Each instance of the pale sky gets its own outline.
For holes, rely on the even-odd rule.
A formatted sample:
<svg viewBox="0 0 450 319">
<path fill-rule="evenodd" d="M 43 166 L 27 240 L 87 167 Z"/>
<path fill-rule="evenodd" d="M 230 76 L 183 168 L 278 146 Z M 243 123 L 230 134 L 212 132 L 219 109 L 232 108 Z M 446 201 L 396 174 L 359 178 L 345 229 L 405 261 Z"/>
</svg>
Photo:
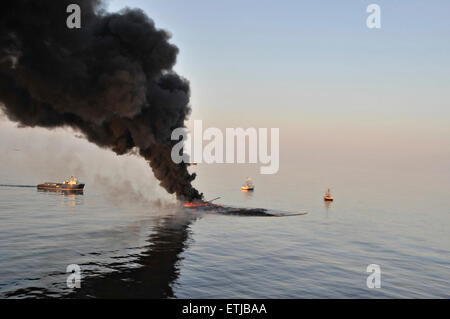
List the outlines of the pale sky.
<svg viewBox="0 0 450 319">
<path fill-rule="evenodd" d="M 275 115 L 285 120 L 284 114 L 290 118 L 322 114 L 351 120 L 360 116 L 391 117 L 410 119 L 419 117 L 431 120 L 450 115 L 449 103 L 450 69 L 450 21 L 448 17 L 450 5 L 449 1 L 377 1 L 381 8 L 382 29 L 372 31 L 366 27 L 366 7 L 371 1 L 279 1 L 233 0 L 217 1 L 203 0 L 181 1 L 143 0 L 129 1 L 111 0 L 109 8 L 114 11 L 125 6 L 142 8 L 155 22 L 157 26 L 170 31 L 173 35 L 172 42 L 181 49 L 176 69 L 192 82 L 194 116 L 229 120 L 234 124 L 237 110 L 247 115 L 258 113 L 258 118 L 271 119 Z M 244 117 L 244 122 L 255 116 Z"/>
<path fill-rule="evenodd" d="M 417 1 L 413 0 L 381 1 L 313 1 L 225 0 L 221 1 L 201 0 L 137 0 L 131 1 L 111 0 L 108 9 L 115 11 L 125 6 L 142 8 L 155 22 L 156 26 L 170 31 L 173 37 L 171 41 L 180 48 L 176 70 L 191 81 L 193 113 L 190 120 L 202 119 L 207 127 L 279 127 L 283 150 L 289 149 L 289 153 L 314 151 L 320 153 L 320 147 L 326 146 L 334 158 L 341 155 L 354 156 L 356 152 L 378 157 L 389 152 L 400 161 L 422 158 L 424 162 L 445 164 L 450 156 L 450 40 L 450 1 Z M 381 9 L 381 29 L 367 29 L 367 5 L 377 3 Z"/>
<path fill-rule="evenodd" d="M 180 48 L 176 70 L 191 81 L 193 113 L 191 119 L 201 119 L 216 127 L 261 126 L 281 127 L 295 131 L 299 126 L 325 129 L 338 126 L 359 130 L 363 127 L 401 127 L 407 130 L 428 129 L 435 134 L 445 133 L 440 130 L 449 126 L 450 110 L 450 21 L 448 17 L 450 5 L 449 1 L 377 1 L 381 9 L 381 29 L 368 29 L 366 25 L 366 7 L 374 1 L 273 1 L 239 0 L 213 1 L 207 0 L 183 1 L 141 0 L 129 1 L 111 0 L 109 10 L 115 11 L 125 6 L 142 8 L 155 22 L 157 26 L 170 31 L 173 36 L 171 41 Z"/>
<path fill-rule="evenodd" d="M 450 144 L 450 20 L 450 2 L 446 0 L 417 1 L 413 0 L 364 1 L 360 0 L 343 1 L 195 0 L 110 0 L 108 11 L 117 11 L 125 6 L 142 8 L 155 22 L 156 26 L 168 30 L 172 35 L 171 42 L 180 48 L 176 70 L 191 82 L 193 112 L 190 121 L 202 119 L 206 127 L 280 127 L 282 158 L 293 158 L 295 154 L 311 154 L 334 161 L 351 157 L 361 160 L 361 165 L 374 158 L 397 163 L 413 162 L 417 166 L 429 165 L 443 167 L 449 172 Z M 377 3 L 381 8 L 381 29 L 368 29 L 366 25 L 366 9 L 369 3 Z M 15 128 L 0 121 L 2 136 L 1 148 L 5 146 L 6 138 L 20 142 L 23 135 Z M 30 134 L 30 138 L 36 138 L 34 145 L 39 145 L 48 135 Z"/>
</svg>

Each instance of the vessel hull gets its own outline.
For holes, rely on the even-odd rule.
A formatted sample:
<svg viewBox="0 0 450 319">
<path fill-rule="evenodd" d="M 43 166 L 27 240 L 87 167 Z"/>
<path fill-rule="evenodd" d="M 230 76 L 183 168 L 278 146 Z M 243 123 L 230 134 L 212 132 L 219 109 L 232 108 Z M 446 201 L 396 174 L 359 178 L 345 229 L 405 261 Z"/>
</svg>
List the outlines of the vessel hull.
<svg viewBox="0 0 450 319">
<path fill-rule="evenodd" d="M 84 188 L 85 184 L 71 184 L 53 183 L 44 183 L 37 185 L 37 189 L 42 190 L 69 191 L 82 191 Z"/>
</svg>

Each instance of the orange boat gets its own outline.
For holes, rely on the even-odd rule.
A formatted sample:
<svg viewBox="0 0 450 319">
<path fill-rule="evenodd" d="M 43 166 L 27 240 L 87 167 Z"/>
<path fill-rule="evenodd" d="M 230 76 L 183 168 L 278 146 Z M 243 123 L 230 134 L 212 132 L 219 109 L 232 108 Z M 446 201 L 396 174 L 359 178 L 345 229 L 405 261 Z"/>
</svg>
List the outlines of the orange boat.
<svg viewBox="0 0 450 319">
<path fill-rule="evenodd" d="M 253 191 L 254 189 L 254 185 L 251 179 L 252 178 L 248 178 L 247 177 L 246 182 L 243 186 L 242 184 L 241 190 L 244 191 Z"/>
<path fill-rule="evenodd" d="M 333 201 L 334 199 L 330 192 L 330 191 L 329 187 L 328 189 L 324 196 L 324 200 L 327 201 Z"/>
</svg>

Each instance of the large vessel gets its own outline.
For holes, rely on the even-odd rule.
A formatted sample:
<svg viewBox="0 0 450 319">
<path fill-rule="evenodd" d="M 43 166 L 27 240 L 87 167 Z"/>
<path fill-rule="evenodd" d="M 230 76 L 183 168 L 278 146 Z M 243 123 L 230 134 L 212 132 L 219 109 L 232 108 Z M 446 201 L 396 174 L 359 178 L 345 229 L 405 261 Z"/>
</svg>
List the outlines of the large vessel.
<svg viewBox="0 0 450 319">
<path fill-rule="evenodd" d="M 53 190 L 60 191 L 58 190 L 65 191 L 82 191 L 84 188 L 85 184 L 79 183 L 77 178 L 73 176 L 71 176 L 71 178 L 61 183 L 47 182 L 37 185 L 38 190 Z"/>
</svg>

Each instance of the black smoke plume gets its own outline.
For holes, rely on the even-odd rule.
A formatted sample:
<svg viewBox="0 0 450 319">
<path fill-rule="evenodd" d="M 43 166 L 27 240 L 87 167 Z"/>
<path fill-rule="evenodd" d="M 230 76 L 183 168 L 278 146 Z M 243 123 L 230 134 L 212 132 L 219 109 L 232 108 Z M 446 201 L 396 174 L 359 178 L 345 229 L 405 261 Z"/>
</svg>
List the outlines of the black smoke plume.
<svg viewBox="0 0 450 319">
<path fill-rule="evenodd" d="M 99 0 L 16 0 L 0 2 L 0 106 L 10 120 L 18 122 L 21 126 L 53 128 L 58 127 L 71 127 L 80 132 L 90 141 L 101 147 L 110 149 L 120 155 L 136 150 L 148 161 L 161 186 L 181 200 L 201 199 L 203 195 L 190 185 L 196 174 L 189 174 L 186 163 L 176 164 L 171 160 L 171 151 L 175 141 L 171 141 L 171 131 L 178 127 L 184 127 L 184 123 L 191 111 L 189 104 L 190 91 L 189 82 L 172 71 L 179 49 L 168 42 L 170 36 L 166 31 L 155 28 L 154 22 L 139 9 L 124 9 L 117 13 L 107 13 Z M 66 25 L 66 8 L 71 2 L 81 6 L 81 29 L 69 29 Z"/>
</svg>

